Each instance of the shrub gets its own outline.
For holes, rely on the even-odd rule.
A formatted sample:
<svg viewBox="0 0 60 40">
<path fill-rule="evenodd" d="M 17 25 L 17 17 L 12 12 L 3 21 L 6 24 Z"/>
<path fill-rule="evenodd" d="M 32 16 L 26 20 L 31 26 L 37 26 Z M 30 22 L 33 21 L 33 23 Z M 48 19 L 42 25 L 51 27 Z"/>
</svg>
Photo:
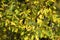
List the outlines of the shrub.
<svg viewBox="0 0 60 40">
<path fill-rule="evenodd" d="M 56 0 L 1 0 L 0 5 L 0 40 L 56 40 L 56 36 L 59 36 L 60 35 L 60 31 L 59 33 L 60 29 L 59 30 L 60 27 L 60 20 L 59 22 L 60 18 L 57 12 L 56 11 L 56 5 L 55 7 Z"/>
</svg>

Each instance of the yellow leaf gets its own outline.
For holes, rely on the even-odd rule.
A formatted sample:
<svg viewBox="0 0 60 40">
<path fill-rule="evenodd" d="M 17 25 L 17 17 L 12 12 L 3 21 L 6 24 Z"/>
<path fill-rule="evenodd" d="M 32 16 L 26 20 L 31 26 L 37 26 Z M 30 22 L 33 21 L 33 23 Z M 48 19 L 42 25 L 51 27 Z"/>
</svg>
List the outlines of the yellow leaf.
<svg viewBox="0 0 60 40">
<path fill-rule="evenodd" d="M 16 28 L 14 32 L 18 33 L 16 32 L 18 32 L 18 28 Z"/>
<path fill-rule="evenodd" d="M 6 19 L 5 24 L 6 27 L 10 22 L 8 19 Z"/>
<path fill-rule="evenodd" d="M 11 30 L 11 27 L 7 28 L 10 30 Z"/>
<path fill-rule="evenodd" d="M 2 16 L 2 14 L 0 14 L 0 19 Z"/>
<path fill-rule="evenodd" d="M 31 38 L 31 40 L 35 39 L 34 38 L 34 35 L 32 35 Z"/>
<path fill-rule="evenodd" d="M 36 22 L 42 24 L 44 22 L 40 19 L 38 19 L 38 22 Z"/>
<path fill-rule="evenodd" d="M 55 8 L 57 7 L 53 6 L 54 9 L 57 9 Z"/>
<path fill-rule="evenodd" d="M 11 22 L 11 25 L 17 25 L 13 22 Z"/>
<path fill-rule="evenodd" d="M 23 40 L 28 40 L 28 36 L 27 36 L 23 38 L 25 39 Z"/>
<path fill-rule="evenodd" d="M 28 8 L 27 13 L 30 13 L 32 11 L 29 9 Z"/>
<path fill-rule="evenodd" d="M 14 28 L 12 28 L 12 32 L 14 32 Z"/>
<path fill-rule="evenodd" d="M 25 0 L 25 2 L 29 2 L 29 0 Z"/>
<path fill-rule="evenodd" d="M 16 8 L 15 12 L 18 13 L 19 12 Z"/>
<path fill-rule="evenodd" d="M 24 32 L 22 32 L 21 35 L 24 35 Z"/>
<path fill-rule="evenodd" d="M 3 32 L 7 31 L 5 27 L 3 31 L 5 31 Z"/>
<path fill-rule="evenodd" d="M 51 0 L 52 2 L 56 2 L 56 0 Z"/>
<path fill-rule="evenodd" d="M 38 1 L 34 1 L 34 4 L 38 4 L 40 2 Z"/>
<path fill-rule="evenodd" d="M 43 15 L 40 15 L 39 18 L 42 19 L 44 18 Z"/>
</svg>

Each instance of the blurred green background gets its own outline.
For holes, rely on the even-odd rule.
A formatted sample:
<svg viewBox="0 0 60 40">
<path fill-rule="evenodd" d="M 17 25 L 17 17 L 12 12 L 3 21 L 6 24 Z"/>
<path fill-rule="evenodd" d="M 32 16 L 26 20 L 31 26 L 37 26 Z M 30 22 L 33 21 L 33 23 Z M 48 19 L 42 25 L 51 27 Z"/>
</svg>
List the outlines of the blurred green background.
<svg viewBox="0 0 60 40">
<path fill-rule="evenodd" d="M 60 40 L 60 0 L 0 0 L 0 40 Z"/>
</svg>

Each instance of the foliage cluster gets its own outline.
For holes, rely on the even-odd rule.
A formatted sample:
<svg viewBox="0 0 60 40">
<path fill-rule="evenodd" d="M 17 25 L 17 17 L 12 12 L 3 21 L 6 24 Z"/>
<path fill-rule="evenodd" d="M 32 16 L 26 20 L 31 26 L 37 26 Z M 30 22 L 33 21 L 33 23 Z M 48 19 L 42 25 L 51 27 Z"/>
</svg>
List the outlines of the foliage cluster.
<svg viewBox="0 0 60 40">
<path fill-rule="evenodd" d="M 59 15 L 56 11 L 57 8 L 55 6 L 56 0 L 0 0 L 0 40 L 42 40 L 42 38 L 50 38 L 47 40 L 51 40 L 49 39 L 53 40 L 57 40 L 56 37 L 56 36 L 60 36 L 60 15 L 59 17 L 60 13 Z"/>
</svg>

